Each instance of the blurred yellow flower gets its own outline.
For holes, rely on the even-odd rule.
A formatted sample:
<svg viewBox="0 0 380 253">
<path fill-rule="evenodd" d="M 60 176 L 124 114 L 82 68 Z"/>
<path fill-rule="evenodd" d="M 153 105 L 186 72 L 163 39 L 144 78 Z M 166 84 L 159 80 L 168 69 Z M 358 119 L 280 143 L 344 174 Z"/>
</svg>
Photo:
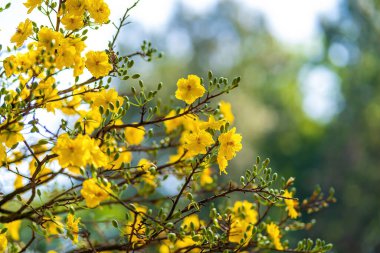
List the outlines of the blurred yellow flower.
<svg viewBox="0 0 380 253">
<path fill-rule="evenodd" d="M 99 184 L 95 178 L 90 178 L 92 179 L 88 179 L 83 182 L 83 187 L 81 191 L 82 196 L 86 199 L 85 200 L 87 207 L 92 208 L 93 208 L 99 205 L 100 203 L 101 202 L 109 197 L 109 192 L 111 191 L 109 182 L 107 185 L 103 185 L 99 186 Z"/>
<path fill-rule="evenodd" d="M 8 126 L 7 127 L 7 128 L 1 130 L 0 137 L 0 142 L 4 144 L 8 147 L 10 148 L 14 145 L 24 140 L 24 138 L 22 134 L 19 132 L 23 129 L 23 125 L 18 123 L 15 123 Z"/>
<path fill-rule="evenodd" d="M 10 235 L 12 239 L 16 241 L 20 240 L 19 234 L 19 230 L 22 222 L 21 220 L 18 220 L 11 222 L 5 225 L 5 226 L 8 230 L 7 231 Z"/>
<path fill-rule="evenodd" d="M 110 160 L 113 162 L 109 162 L 111 163 L 105 168 L 108 169 L 118 169 L 121 167 L 122 163 L 126 164 L 131 162 L 132 160 L 132 153 L 128 151 L 123 150 L 119 150 L 119 156 L 116 160 L 112 161 L 111 157 Z"/>
<path fill-rule="evenodd" d="M 219 105 L 220 111 L 226 121 L 228 121 L 231 125 L 234 121 L 234 116 L 232 112 L 231 104 L 229 103 L 230 102 L 220 101 Z"/>
<path fill-rule="evenodd" d="M 138 145 L 142 143 L 144 139 L 145 132 L 145 128 L 142 126 L 138 126 L 140 127 L 127 127 L 124 132 L 126 140 L 127 141 L 129 145 Z"/>
<path fill-rule="evenodd" d="M 142 181 L 156 189 L 157 186 L 156 179 L 155 175 L 152 174 L 149 169 L 156 166 L 150 161 L 144 158 L 142 158 L 139 162 L 137 166 L 144 172 L 145 172 L 141 177 Z"/>
<path fill-rule="evenodd" d="M 0 163 L 7 160 L 7 156 L 6 149 L 1 143 L 0 145 Z"/>
<path fill-rule="evenodd" d="M 212 115 L 210 115 L 207 122 L 202 122 L 201 126 L 201 129 L 207 129 L 220 130 L 221 126 L 223 126 L 226 122 L 227 121 L 223 119 L 221 120 L 215 120 L 214 116 Z"/>
<path fill-rule="evenodd" d="M 183 123 L 183 116 L 181 116 L 169 120 L 165 120 L 164 123 L 166 129 L 166 133 L 170 133 L 174 131 L 176 129 L 180 127 Z M 176 110 L 171 110 L 165 117 L 165 118 L 169 118 L 173 117 L 177 115 L 175 111 Z M 184 111 L 182 110 L 178 113 L 182 113 Z"/>
<path fill-rule="evenodd" d="M 193 214 L 192 215 L 186 216 L 183 221 L 181 227 L 188 233 L 192 232 L 190 231 L 198 230 L 200 227 L 201 222 L 198 216 L 199 215 Z"/>
<path fill-rule="evenodd" d="M 200 183 L 202 187 L 210 184 L 214 181 L 211 175 L 212 175 L 212 172 L 210 168 L 206 168 L 201 172 L 200 179 Z"/>
<path fill-rule="evenodd" d="M 63 231 L 64 225 L 60 222 L 61 218 L 60 216 L 56 216 L 55 218 L 54 216 L 54 220 L 52 220 L 49 218 L 44 217 L 46 218 L 44 219 L 48 220 L 44 223 L 44 227 L 46 228 L 47 236 L 60 234 L 61 231 Z"/>
<path fill-rule="evenodd" d="M 4 253 L 6 251 L 7 247 L 8 241 L 4 233 L 2 234 L 0 234 L 0 253 Z"/>
</svg>

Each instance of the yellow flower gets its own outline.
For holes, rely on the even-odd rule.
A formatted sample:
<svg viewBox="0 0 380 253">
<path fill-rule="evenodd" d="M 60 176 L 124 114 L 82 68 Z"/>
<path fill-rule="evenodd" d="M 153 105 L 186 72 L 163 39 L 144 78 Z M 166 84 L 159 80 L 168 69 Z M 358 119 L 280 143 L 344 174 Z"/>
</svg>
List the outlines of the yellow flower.
<svg viewBox="0 0 380 253">
<path fill-rule="evenodd" d="M 113 68 L 113 66 L 109 63 L 109 59 L 107 54 L 103 51 L 91 51 L 86 54 L 86 61 L 85 63 L 87 68 L 94 77 L 97 78 L 108 75 L 108 74 Z"/>
<path fill-rule="evenodd" d="M 53 220 L 49 219 L 51 218 L 46 218 L 45 217 L 46 221 L 44 224 L 45 228 L 46 228 L 47 236 L 51 235 L 55 235 L 60 234 L 61 231 L 63 231 L 64 225 L 60 222 L 61 218 L 62 217 L 58 216 Z"/>
<path fill-rule="evenodd" d="M 2 234 L 0 234 L 0 253 L 2 253 L 6 252 L 8 241 L 4 233 Z"/>
<path fill-rule="evenodd" d="M 9 77 L 16 72 L 17 68 L 17 63 L 15 63 L 16 57 L 17 56 L 12 55 L 4 59 L 3 64 L 3 65 L 5 72 L 6 76 Z"/>
<path fill-rule="evenodd" d="M 67 134 L 61 134 L 58 139 L 56 145 L 53 149 L 53 152 L 57 154 L 58 156 L 57 160 L 62 167 L 75 166 L 81 167 L 86 165 L 90 157 L 90 153 L 87 148 L 93 148 L 89 147 L 82 142 L 82 138 L 71 139 Z"/>
<path fill-rule="evenodd" d="M 199 218 L 198 215 L 194 214 L 191 215 L 187 216 L 186 216 L 183 221 L 181 227 L 188 233 L 192 232 L 193 231 L 197 231 L 200 227 L 201 223 Z"/>
<path fill-rule="evenodd" d="M 199 120 L 198 116 L 194 114 L 187 114 L 182 117 L 183 122 L 182 123 L 184 127 L 185 130 L 191 131 L 195 131 L 201 128 L 203 123 L 203 122 Z"/>
<path fill-rule="evenodd" d="M 69 15 L 83 16 L 84 13 L 86 8 L 88 7 L 88 0 L 67 0 L 65 4 L 67 13 L 71 14 Z"/>
<path fill-rule="evenodd" d="M 120 168 L 122 163 L 126 164 L 131 162 L 132 160 L 132 153 L 124 150 L 120 150 L 119 152 L 119 156 L 116 160 L 111 162 L 106 168 L 107 169 L 118 169 Z"/>
<path fill-rule="evenodd" d="M 66 14 L 61 20 L 67 30 L 77 30 L 81 29 L 84 25 L 83 18 L 83 16 L 72 15 Z"/>
<path fill-rule="evenodd" d="M 85 42 L 80 39 L 82 38 L 78 37 L 69 37 L 65 39 L 65 42 L 75 47 L 75 49 L 78 57 L 79 55 L 80 57 L 80 53 L 86 48 Z"/>
<path fill-rule="evenodd" d="M 211 134 L 205 131 L 206 130 L 200 130 L 198 129 L 191 133 L 185 133 L 185 134 L 184 138 L 185 142 L 184 148 L 188 150 L 190 156 L 201 154 L 206 154 L 207 151 L 206 148 L 214 143 L 214 141 Z"/>
<path fill-rule="evenodd" d="M 170 247 L 168 245 L 164 244 L 160 245 L 159 249 L 159 253 L 170 253 L 171 251 L 170 252 Z"/>
<path fill-rule="evenodd" d="M 110 11 L 108 6 L 104 1 L 100 0 L 101 1 L 92 1 L 92 2 L 89 6 L 88 10 L 90 14 L 90 16 L 94 19 L 96 23 L 101 24 L 108 22 L 109 20 Z"/>
<path fill-rule="evenodd" d="M 182 78 L 178 80 L 177 85 L 177 89 L 175 93 L 175 96 L 177 99 L 185 101 L 187 104 L 191 104 L 197 99 L 201 97 L 202 97 L 205 92 L 205 88 L 201 85 L 201 81 L 199 77 L 195 75 L 188 75 L 187 79 Z"/>
<path fill-rule="evenodd" d="M 166 133 L 170 133 L 172 132 L 183 124 L 183 116 L 182 116 L 168 120 L 165 120 L 164 123 L 166 129 Z M 171 110 L 165 118 L 169 118 L 173 117 L 177 115 L 175 111 L 173 110 Z M 181 114 L 184 111 L 180 111 Z"/>
<path fill-rule="evenodd" d="M 56 66 L 58 69 L 62 69 L 64 67 L 70 67 L 74 65 L 76 54 L 76 48 L 68 43 L 61 43 L 57 50 L 56 62 Z"/>
<path fill-rule="evenodd" d="M 63 39 L 63 35 L 59 32 L 57 32 L 49 28 L 45 27 L 44 27 L 40 29 L 38 33 L 38 45 L 39 47 L 43 47 L 50 51 L 54 49 L 58 48 L 59 45 L 61 40 Z"/>
<path fill-rule="evenodd" d="M 236 201 L 232 209 L 231 220 L 231 225 L 229 237 L 230 242 L 240 243 L 241 241 L 245 244 L 248 243 L 252 236 L 252 229 L 248 230 L 248 226 L 253 226 L 257 222 L 258 212 L 253 208 L 253 204 L 245 200 L 243 201 Z M 246 232 L 247 238 L 243 237 Z"/>
<path fill-rule="evenodd" d="M 75 216 L 73 214 L 69 213 L 67 217 L 67 220 L 66 227 L 68 231 L 72 236 L 73 237 L 73 241 L 74 243 L 78 243 L 79 227 L 78 225 L 80 221 L 80 218 L 75 218 Z"/>
<path fill-rule="evenodd" d="M 23 129 L 23 125 L 22 125 L 18 123 L 13 123 L 15 124 L 11 124 L 5 129 L 1 130 L 0 137 L 0 142 L 4 144 L 8 147 L 10 148 L 16 144 L 24 140 L 24 138 L 22 134 L 19 132 Z"/>
<path fill-rule="evenodd" d="M 87 207 L 92 208 L 93 208 L 99 205 L 101 201 L 106 200 L 109 196 L 110 189 L 110 185 L 109 182 L 106 186 L 104 185 L 99 186 L 99 184 L 95 178 L 90 178 L 92 179 L 88 179 L 83 182 L 83 189 L 82 187 L 81 193 L 85 200 Z"/>
<path fill-rule="evenodd" d="M 99 146 L 100 141 L 98 140 L 93 139 L 86 135 L 84 137 L 87 142 L 87 148 L 90 153 L 90 159 L 88 160 L 88 164 L 92 164 L 93 165 L 97 168 L 107 166 L 109 161 L 107 155 L 104 153 L 102 151 Z"/>
<path fill-rule="evenodd" d="M 88 164 L 92 164 L 96 167 L 100 167 L 108 165 L 108 159 L 106 155 L 101 151 L 96 140 L 91 138 L 87 135 L 78 135 L 75 139 L 71 139 L 67 134 L 63 134 L 58 137 L 56 145 L 53 149 L 53 152 L 58 155 L 57 159 L 59 163 L 62 167 L 67 167 L 74 172 L 78 172 L 73 167 L 82 167 Z"/>
<path fill-rule="evenodd" d="M 28 7 L 28 14 L 32 12 L 36 7 L 41 5 L 42 1 L 43 0 L 26 0 L 28 1 L 24 3 L 24 5 L 27 9 Z"/>
<path fill-rule="evenodd" d="M 212 175 L 212 172 L 210 168 L 205 168 L 201 173 L 200 179 L 200 183 L 202 187 L 206 186 L 210 184 L 214 181 L 211 175 Z"/>
<path fill-rule="evenodd" d="M 23 177 L 19 175 L 17 175 L 15 180 L 14 183 L 14 188 L 17 189 L 23 187 Z"/>
<path fill-rule="evenodd" d="M 142 143 L 144 139 L 145 132 L 145 128 L 142 126 L 140 126 L 136 128 L 134 127 L 127 127 L 124 132 L 126 139 L 129 145 L 138 145 Z"/>
<path fill-rule="evenodd" d="M 226 121 L 228 121 L 231 125 L 234 121 L 234 116 L 232 112 L 231 105 L 230 103 L 224 101 L 220 101 L 219 105 L 220 111 Z"/>
<path fill-rule="evenodd" d="M 247 221 L 243 220 L 236 219 L 232 221 L 231 220 L 231 224 L 229 232 L 229 241 L 231 242 L 240 244 L 242 241 L 242 245 L 243 244 L 247 243 L 248 239 L 252 236 L 252 230 L 249 230 L 247 229 L 250 224 Z M 245 232 L 247 235 L 247 239 L 245 239 L 244 234 Z"/>
<path fill-rule="evenodd" d="M 243 137 L 239 134 L 235 133 L 236 129 L 235 127 L 228 131 L 229 132 L 224 133 L 219 136 L 218 141 L 220 142 L 220 146 L 217 158 L 217 161 L 219 165 L 220 172 L 223 172 L 227 174 L 226 170 L 225 170 L 228 164 L 228 160 L 230 160 L 234 157 L 236 156 L 236 152 L 240 151 L 242 148 L 241 142 L 242 138 Z"/>
<path fill-rule="evenodd" d="M 102 118 L 100 112 L 97 110 L 91 110 L 87 111 L 79 111 L 80 117 L 77 122 L 80 122 L 85 132 L 90 134 L 91 133 L 97 128 L 99 127 L 102 121 Z"/>
<path fill-rule="evenodd" d="M 99 92 L 91 92 L 84 95 L 85 100 L 89 101 L 93 101 L 92 106 L 94 109 L 98 109 L 99 106 L 103 106 L 104 110 L 108 108 L 112 111 L 116 111 L 123 103 L 123 98 L 117 94 L 119 93 L 114 89 L 106 89 L 108 90 L 103 90 Z M 111 110 L 110 105 L 112 103 L 114 107 L 115 108 Z M 119 107 L 117 107 L 117 104 L 119 104 Z"/>
<path fill-rule="evenodd" d="M 41 98 L 40 103 L 45 102 L 46 102 L 45 106 L 48 112 L 53 112 L 56 110 L 54 109 L 60 109 L 62 105 L 62 101 L 53 101 L 60 98 L 58 94 L 58 90 L 55 87 L 55 80 L 53 77 L 49 77 L 49 78 L 45 80 L 41 80 L 39 84 L 34 92 L 36 97 L 40 97 Z"/>
<path fill-rule="evenodd" d="M 223 119 L 221 120 L 215 120 L 214 116 L 212 115 L 211 114 L 207 122 L 202 122 L 201 127 L 201 129 L 207 129 L 220 130 L 221 126 L 222 126 L 227 122 Z"/>
<path fill-rule="evenodd" d="M 197 242 L 194 241 L 191 236 L 184 236 L 183 238 L 176 241 L 175 246 L 175 252 L 179 252 L 196 253 L 200 253 L 201 251 L 201 249 L 196 247 L 197 243 Z M 194 247 L 191 249 L 190 251 L 190 247 Z"/>
<path fill-rule="evenodd" d="M 69 115 L 74 115 L 78 114 L 77 108 L 79 107 L 82 101 L 82 99 L 81 97 L 77 95 L 78 96 L 72 96 L 71 99 L 68 98 L 62 101 L 62 106 L 61 111 L 66 114 Z"/>
<path fill-rule="evenodd" d="M 284 201 L 287 207 L 286 208 L 288 212 L 288 216 L 293 219 L 297 218 L 299 215 L 299 214 L 296 209 L 298 205 L 298 201 L 297 200 L 289 199 L 284 199 Z M 293 193 L 286 190 L 285 191 L 282 197 L 289 198 L 293 198 Z"/>
<path fill-rule="evenodd" d="M 234 203 L 233 210 L 234 217 L 238 217 L 239 219 L 243 219 L 252 223 L 253 224 L 255 224 L 257 221 L 258 212 L 253 208 L 253 204 L 245 200 L 243 201 L 237 201 Z"/>
<path fill-rule="evenodd" d="M 76 77 L 77 77 L 84 73 L 83 72 L 85 67 L 84 60 L 82 57 L 78 56 L 76 56 L 74 60 L 73 76 Z"/>
<path fill-rule="evenodd" d="M 279 227 L 275 224 L 273 222 L 269 224 L 267 224 L 267 232 L 269 236 L 272 240 L 273 244 L 275 248 L 275 249 L 279 250 L 283 250 L 283 247 L 280 241 L 280 236 L 281 238 Z"/>
<path fill-rule="evenodd" d="M 8 160 L 7 159 L 7 156 L 6 149 L 1 143 L 0 145 L 0 164 L 4 161 Z"/>
<path fill-rule="evenodd" d="M 16 30 L 16 32 L 11 38 L 11 42 L 16 43 L 17 48 L 18 47 L 22 46 L 24 42 L 32 33 L 32 24 L 31 20 L 27 19 L 26 18 L 25 22 L 21 22 L 18 26 Z"/>
<path fill-rule="evenodd" d="M 132 212 L 130 212 L 130 217 L 123 231 L 126 236 L 130 237 L 132 237 L 128 240 L 134 244 L 141 243 L 145 242 L 144 241 L 146 227 L 143 221 L 143 215 L 147 212 L 147 207 L 135 204 L 134 203 L 136 213 Z"/>
<path fill-rule="evenodd" d="M 17 220 L 12 222 L 11 222 L 5 225 L 5 226 L 8 230 L 7 231 L 10 235 L 13 240 L 18 241 L 20 239 L 19 235 L 19 231 L 21 224 L 22 221 L 21 220 Z"/>
<path fill-rule="evenodd" d="M 142 181 L 154 188 L 158 187 L 157 186 L 156 179 L 154 175 L 149 171 L 150 167 L 155 167 L 155 165 L 150 161 L 144 158 L 142 158 L 139 162 L 137 166 L 140 167 L 143 172 L 145 172 L 141 177 Z"/>
</svg>

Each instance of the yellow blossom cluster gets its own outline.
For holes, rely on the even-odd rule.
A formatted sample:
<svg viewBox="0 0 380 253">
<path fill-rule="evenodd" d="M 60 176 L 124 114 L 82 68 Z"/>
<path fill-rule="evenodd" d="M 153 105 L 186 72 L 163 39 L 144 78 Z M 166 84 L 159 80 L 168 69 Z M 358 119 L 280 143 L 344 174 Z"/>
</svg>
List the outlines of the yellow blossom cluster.
<svg viewBox="0 0 380 253">
<path fill-rule="evenodd" d="M 243 201 L 236 201 L 232 209 L 231 219 L 231 223 L 229 233 L 229 241 L 241 244 L 245 244 L 248 243 L 252 236 L 252 228 L 256 223 L 258 214 L 252 203 L 245 200 Z"/>
<path fill-rule="evenodd" d="M 78 168 L 91 164 L 96 167 L 100 167 L 108 165 L 108 159 L 107 155 L 102 152 L 98 145 L 97 140 L 93 139 L 87 135 L 79 135 L 74 138 L 70 138 L 68 134 L 63 134 L 58 138 L 57 143 L 52 151 L 58 155 L 57 159 L 59 163 L 62 167 L 67 167 L 74 172 L 78 172 Z"/>
<path fill-rule="evenodd" d="M 184 129 L 181 139 L 182 146 L 178 149 L 178 153 L 176 156 L 172 156 L 170 160 L 172 162 L 183 154 L 187 149 L 186 158 L 201 154 L 206 154 L 207 148 L 215 143 L 213 137 L 208 130 L 218 130 L 228 122 L 232 123 L 234 119 L 231 109 L 231 105 L 227 102 L 221 101 L 220 107 L 223 118 L 217 121 L 213 115 L 209 116 L 208 121 L 202 121 L 195 115 L 191 115 L 185 114 L 185 110 L 180 111 L 177 113 L 173 110 L 165 117 L 169 120 L 165 121 L 166 132 L 170 133 L 182 126 Z M 237 152 L 239 152 L 242 148 L 241 142 L 242 138 L 241 134 L 236 134 L 236 128 L 233 128 L 225 133 L 221 133 L 218 139 L 220 146 L 217 158 L 220 171 L 227 174 L 226 168 L 228 165 L 228 161 L 235 157 Z M 200 82 L 200 78 L 194 75 L 189 75 L 188 79 L 180 79 L 176 93 L 177 98 L 189 102 L 189 101 L 194 102 L 196 98 L 202 97 L 203 93 L 198 91 L 205 87 L 203 87 Z M 184 90 L 184 87 L 188 87 L 188 90 Z"/>
<path fill-rule="evenodd" d="M 242 150 L 242 137 L 233 125 L 235 120 L 230 103 L 218 99 L 239 85 L 240 78 L 235 78 L 231 83 L 225 78 L 215 78 L 210 71 L 207 80 L 193 74 L 178 80 L 174 100 L 163 102 L 156 96 L 162 85 L 155 90 L 148 90 L 138 73 L 134 74 L 132 57 L 140 56 L 148 61 L 156 51 L 145 41 L 138 52 L 124 55 L 116 51 L 116 40 L 121 28 L 127 24 L 128 13 L 137 3 L 128 8 L 118 24 L 112 23 L 117 30 L 104 50 L 89 50 L 86 44 L 87 32 L 109 22 L 110 10 L 104 0 L 24 0 L 28 13 L 35 12 L 19 24 L 10 40 L 15 46 L 0 55 L 2 64 L 0 77 L 2 81 L 0 113 L 0 158 L 1 170 L 12 177 L 13 191 L 4 190 L 4 196 L 0 196 L 0 252 L 30 251 L 30 247 L 41 248 L 50 253 L 62 252 L 62 238 L 70 239 L 75 252 L 100 252 L 104 249 L 168 253 L 177 252 L 218 252 L 225 249 L 237 252 L 249 249 L 253 241 L 258 250 L 283 249 L 279 224 L 290 223 L 300 216 L 303 208 L 290 190 L 291 180 L 281 188 L 271 189 L 277 176 L 258 158 L 252 170 L 247 170 L 239 184 L 232 182 L 228 185 L 221 185 L 219 178 L 222 173 L 227 174 L 229 162 Z M 126 81 L 126 85 L 139 84 L 140 88 L 131 87 L 132 94 L 120 93 L 112 86 L 115 79 Z M 272 207 L 288 213 L 286 219 L 281 223 L 266 217 Z M 36 11 L 51 21 L 42 26 L 33 21 Z M 246 200 L 236 201 L 230 195 L 237 193 L 252 197 L 252 202 Z M 228 197 L 227 205 L 213 205 Z M 108 233 L 111 223 L 118 233 Z M 26 233 L 31 233 L 30 241 L 25 243 Z M 47 114 L 48 119 L 40 119 L 40 113 Z M 51 121 L 58 124 L 52 127 L 44 121 Z M 99 241 L 103 235 L 112 239 Z"/>
</svg>

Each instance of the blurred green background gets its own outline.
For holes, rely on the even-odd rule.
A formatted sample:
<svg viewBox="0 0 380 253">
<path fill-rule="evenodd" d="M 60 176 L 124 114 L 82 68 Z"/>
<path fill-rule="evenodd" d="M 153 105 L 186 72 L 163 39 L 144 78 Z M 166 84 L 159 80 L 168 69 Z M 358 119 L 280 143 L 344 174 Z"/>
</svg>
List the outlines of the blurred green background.
<svg viewBox="0 0 380 253">
<path fill-rule="evenodd" d="M 238 1 L 218 1 L 205 12 L 198 14 L 179 2 L 173 7 L 168 25 L 154 33 L 145 31 L 143 27 L 133 23 L 124 30 L 119 48 L 126 52 L 134 52 L 143 38 L 147 39 L 167 55 L 162 59 L 148 63 L 137 60 L 138 67 L 146 84 L 156 85 L 160 80 L 165 83 L 164 92 L 173 94 L 177 79 L 192 73 L 206 77 L 208 70 L 213 70 L 214 74 L 227 77 L 242 76 L 242 85 L 224 99 L 232 102 L 238 128 L 244 138 L 244 149 L 229 170 L 231 176 L 245 170 L 257 155 L 271 158 L 273 168 L 283 176 L 296 176 L 297 195 L 306 196 L 311 193 L 315 185 L 320 184 L 326 191 L 330 185 L 336 189 L 337 203 L 315 215 L 303 217 L 306 221 L 316 217 L 317 223 L 310 235 L 323 238 L 335 244 L 334 252 L 380 252 L 380 154 L 380 22 L 380 1 L 368 0 L 357 1 L 353 0 L 339 1 L 333 17 L 320 17 L 316 40 L 303 45 L 285 43 L 269 30 L 266 16 L 247 8 Z M 120 83 L 120 90 L 130 87 L 125 83 Z"/>
</svg>

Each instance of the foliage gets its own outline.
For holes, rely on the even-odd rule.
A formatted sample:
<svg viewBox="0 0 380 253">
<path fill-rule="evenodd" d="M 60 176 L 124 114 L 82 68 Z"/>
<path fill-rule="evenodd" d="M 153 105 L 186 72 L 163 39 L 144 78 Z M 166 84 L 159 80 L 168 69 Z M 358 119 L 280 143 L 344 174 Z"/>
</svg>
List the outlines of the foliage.
<svg viewBox="0 0 380 253">
<path fill-rule="evenodd" d="M 140 56 L 148 62 L 162 55 L 148 42 L 143 42 L 141 50 L 124 55 L 116 50 L 115 45 L 120 31 L 127 23 L 129 13 L 137 3 L 128 8 L 118 24 L 113 24 L 117 30 L 104 51 L 86 50 L 87 32 L 96 33 L 99 26 L 109 24 L 110 11 L 106 2 L 67 0 L 54 1 L 28 0 L 25 4 L 29 13 L 37 11 L 49 19 L 49 26 L 42 26 L 28 19 L 20 23 L 11 39 L 15 46 L 2 53 L 3 61 L 1 72 L 2 89 L 1 94 L 0 156 L 2 173 L 14 179 L 14 186 L 0 198 L 1 223 L 0 252 L 22 252 L 33 249 L 38 251 L 81 252 L 119 251 L 136 252 L 155 250 L 162 252 L 238 252 L 246 250 L 257 252 L 279 251 L 290 252 L 327 252 L 333 246 L 321 240 L 305 239 L 293 244 L 284 239 L 291 231 L 308 230 L 314 222 L 301 222 L 300 216 L 317 211 L 335 201 L 332 190 L 326 198 L 317 188 L 312 196 L 301 201 L 295 198 L 294 178 L 280 178 L 269 166 L 269 160 L 257 158 L 252 167 L 245 171 L 239 182 L 221 183 L 231 169 L 228 164 L 242 148 L 242 137 L 232 125 L 234 119 L 230 103 L 216 100 L 222 95 L 228 93 L 239 86 L 240 78 L 229 79 L 214 76 L 210 70 L 206 79 L 193 75 L 177 80 L 176 103 L 163 102 L 158 96 L 163 84 L 159 83 L 155 89 L 148 89 L 135 71 L 133 57 Z M 115 80 L 122 80 L 131 85 L 131 93 L 122 95 L 109 86 Z M 165 187 L 170 187 L 170 180 L 180 182 L 179 190 L 173 195 L 165 194 Z M 40 116 L 45 112 L 60 125 L 54 131 Z M 243 200 L 231 201 L 233 195 Z"/>
</svg>

